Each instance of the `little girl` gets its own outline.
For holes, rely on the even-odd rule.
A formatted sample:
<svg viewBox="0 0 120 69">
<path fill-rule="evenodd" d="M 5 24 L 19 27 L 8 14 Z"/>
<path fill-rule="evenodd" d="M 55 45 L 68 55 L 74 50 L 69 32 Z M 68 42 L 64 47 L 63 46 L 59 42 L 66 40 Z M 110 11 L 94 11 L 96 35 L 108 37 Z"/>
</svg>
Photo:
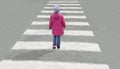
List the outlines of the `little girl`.
<svg viewBox="0 0 120 69">
<path fill-rule="evenodd" d="M 60 50 L 61 36 L 62 35 L 64 34 L 64 29 L 66 25 L 65 24 L 64 18 L 62 14 L 59 13 L 59 5 L 55 5 L 54 8 L 54 13 L 51 14 L 49 22 L 49 29 L 52 29 L 53 39 L 53 49 L 56 49 L 56 45 L 58 50 L 59 48 Z"/>
</svg>

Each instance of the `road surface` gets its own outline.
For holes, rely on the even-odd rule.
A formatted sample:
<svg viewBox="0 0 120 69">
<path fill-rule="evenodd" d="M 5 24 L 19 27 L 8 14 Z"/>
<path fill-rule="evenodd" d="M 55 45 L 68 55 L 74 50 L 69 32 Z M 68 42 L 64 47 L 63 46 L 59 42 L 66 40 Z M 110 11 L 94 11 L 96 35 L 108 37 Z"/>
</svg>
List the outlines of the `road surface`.
<svg viewBox="0 0 120 69">
<path fill-rule="evenodd" d="M 56 1 L 38 0 L 33 1 L 31 0 L 24 0 L 18 1 L 20 0 L 3 1 L 1 0 L 0 3 L 1 12 L 0 15 L 0 34 L 1 32 L 0 39 L 0 60 L 1 60 L 0 64 L 0 68 L 5 69 L 11 68 L 12 69 L 17 67 L 21 69 L 29 68 L 33 69 L 35 68 L 52 69 L 54 68 L 59 69 L 81 69 L 79 68 L 88 69 L 119 69 L 119 60 L 120 56 L 119 51 L 119 40 L 120 42 L 119 35 L 120 34 L 119 27 L 119 23 L 120 19 L 119 12 L 119 5 L 117 0 L 111 1 L 105 0 L 107 1 L 97 1 L 83 0 L 79 1 L 79 0 Z M 52 40 L 51 32 L 48 28 L 49 14 L 53 11 L 53 7 L 56 3 L 60 5 L 61 7 L 61 12 L 65 17 L 66 22 L 67 26 L 65 30 L 65 34 L 62 38 L 62 43 L 61 50 L 51 50 Z"/>
</svg>

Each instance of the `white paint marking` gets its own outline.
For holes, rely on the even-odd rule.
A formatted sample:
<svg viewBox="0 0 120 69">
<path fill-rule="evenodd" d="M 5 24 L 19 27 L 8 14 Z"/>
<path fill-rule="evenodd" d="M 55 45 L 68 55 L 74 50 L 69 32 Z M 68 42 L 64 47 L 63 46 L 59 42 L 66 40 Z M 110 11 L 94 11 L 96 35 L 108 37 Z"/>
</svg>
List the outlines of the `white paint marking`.
<svg viewBox="0 0 120 69">
<path fill-rule="evenodd" d="M 31 61 L 33 60 L 29 61 L 20 61 L 8 60 L 4 60 L 0 62 L 0 69 L 17 69 L 15 68 L 20 69 L 110 69 L 108 65 L 106 64 L 102 64 L 88 63 L 79 63 L 71 62 L 73 63 L 65 62 L 60 62 L 46 61 L 37 61 L 35 60 Z"/>
<path fill-rule="evenodd" d="M 76 31 L 72 30 L 65 30 L 65 34 L 64 35 L 78 36 L 94 36 L 93 32 L 91 31 L 85 31 L 77 30 L 79 31 L 74 30 Z M 25 31 L 24 35 L 51 35 L 51 33 L 52 35 L 51 30 L 35 30 L 29 29 Z"/>
<path fill-rule="evenodd" d="M 64 18 L 67 19 L 86 19 L 86 16 L 82 15 L 83 16 L 75 15 L 65 15 Z M 50 15 L 38 15 L 37 18 L 50 18 Z"/>
<path fill-rule="evenodd" d="M 80 6 L 80 4 L 59 4 L 57 5 L 64 6 Z M 56 4 L 46 4 L 49 6 L 54 6 Z"/>
<path fill-rule="evenodd" d="M 62 13 L 84 13 L 84 11 L 59 11 Z M 53 13 L 55 11 L 46 10 L 42 10 L 41 13 Z"/>
<path fill-rule="evenodd" d="M 82 9 L 82 7 L 60 7 L 60 9 Z M 54 9 L 54 7 L 44 7 L 44 9 Z"/>
<path fill-rule="evenodd" d="M 61 42 L 61 50 L 67 50 L 80 51 L 86 51 L 97 52 L 101 52 L 101 50 L 98 44 L 97 43 L 93 43 L 81 42 Z M 24 49 L 31 50 L 42 50 L 43 49 L 52 50 L 52 42 L 30 42 L 18 41 L 14 46 L 12 49 L 15 50 L 20 50 Z"/>
<path fill-rule="evenodd" d="M 79 3 L 79 1 L 49 1 L 49 3 L 56 3 L 54 4 L 59 3 Z"/>
<path fill-rule="evenodd" d="M 89 23 L 87 22 L 66 22 L 66 25 L 77 26 L 89 26 Z M 49 23 L 50 22 L 44 21 L 33 21 L 31 25 L 48 25 Z"/>
</svg>

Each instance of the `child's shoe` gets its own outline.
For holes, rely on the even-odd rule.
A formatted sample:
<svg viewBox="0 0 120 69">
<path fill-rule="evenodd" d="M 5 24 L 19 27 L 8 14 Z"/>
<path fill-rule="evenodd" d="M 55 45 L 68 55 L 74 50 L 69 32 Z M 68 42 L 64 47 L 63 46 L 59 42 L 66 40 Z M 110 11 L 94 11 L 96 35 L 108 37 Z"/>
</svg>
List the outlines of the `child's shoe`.
<svg viewBox="0 0 120 69">
<path fill-rule="evenodd" d="M 54 43 L 53 45 L 53 49 L 56 49 L 56 45 Z"/>
<path fill-rule="evenodd" d="M 57 49 L 60 49 L 60 46 L 57 46 Z"/>
</svg>

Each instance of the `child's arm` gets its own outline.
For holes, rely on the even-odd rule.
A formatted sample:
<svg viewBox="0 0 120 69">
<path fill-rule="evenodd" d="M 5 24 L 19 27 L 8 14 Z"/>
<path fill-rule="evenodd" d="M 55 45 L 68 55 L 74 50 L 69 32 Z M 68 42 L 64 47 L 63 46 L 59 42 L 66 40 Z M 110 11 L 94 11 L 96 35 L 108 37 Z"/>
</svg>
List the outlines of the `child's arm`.
<svg viewBox="0 0 120 69">
<path fill-rule="evenodd" d="M 53 24 L 52 19 L 52 15 L 50 16 L 49 25 L 49 29 L 51 29 Z"/>
<path fill-rule="evenodd" d="M 62 17 L 62 24 L 65 29 L 66 26 L 65 21 L 63 15 Z"/>
</svg>

